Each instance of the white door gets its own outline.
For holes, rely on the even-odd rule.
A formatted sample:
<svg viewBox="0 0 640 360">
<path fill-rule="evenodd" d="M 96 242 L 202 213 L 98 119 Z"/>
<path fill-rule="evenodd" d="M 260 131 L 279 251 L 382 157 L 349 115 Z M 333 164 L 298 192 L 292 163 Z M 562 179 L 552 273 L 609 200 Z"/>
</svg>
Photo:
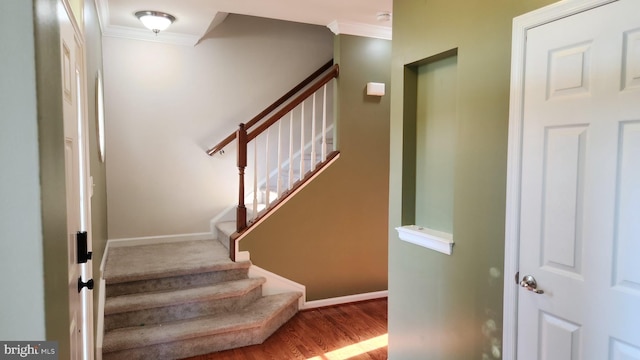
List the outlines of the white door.
<svg viewBox="0 0 640 360">
<path fill-rule="evenodd" d="M 77 232 L 88 232 L 89 197 L 88 172 L 86 117 L 86 97 L 84 81 L 83 52 L 81 37 L 67 14 L 61 14 L 60 26 L 63 106 L 64 125 L 65 169 L 67 205 L 68 284 L 70 315 L 70 343 L 71 360 L 92 359 L 94 350 L 92 327 L 93 322 L 92 297 L 90 291 L 87 287 L 79 289 L 79 281 L 86 282 L 91 278 L 91 266 L 78 263 Z M 90 251 L 90 240 L 87 245 Z"/>
<path fill-rule="evenodd" d="M 521 283 L 518 295 L 517 357 L 521 360 L 535 359 L 554 360 L 640 360 L 640 0 L 620 0 L 527 30 L 524 78 L 524 106 L 522 135 L 519 280 L 530 274 L 537 282 L 537 292 Z"/>
</svg>

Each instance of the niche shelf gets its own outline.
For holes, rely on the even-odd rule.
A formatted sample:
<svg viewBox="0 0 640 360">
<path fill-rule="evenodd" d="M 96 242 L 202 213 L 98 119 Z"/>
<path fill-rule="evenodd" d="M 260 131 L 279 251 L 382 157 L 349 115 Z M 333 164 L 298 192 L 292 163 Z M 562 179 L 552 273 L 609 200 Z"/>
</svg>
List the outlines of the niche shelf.
<svg viewBox="0 0 640 360">
<path fill-rule="evenodd" d="M 454 243 L 452 234 L 447 233 L 431 229 L 416 225 L 405 225 L 407 226 L 397 227 L 396 229 L 401 240 L 449 255 L 451 255 Z"/>
</svg>

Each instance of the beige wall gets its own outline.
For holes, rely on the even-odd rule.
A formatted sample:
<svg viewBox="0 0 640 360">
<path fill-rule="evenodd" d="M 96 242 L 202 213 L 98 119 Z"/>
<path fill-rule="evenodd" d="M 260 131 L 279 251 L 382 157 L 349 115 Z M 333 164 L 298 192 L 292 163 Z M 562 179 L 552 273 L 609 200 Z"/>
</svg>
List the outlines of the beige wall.
<svg viewBox="0 0 640 360">
<path fill-rule="evenodd" d="M 0 46 L 2 53 L 0 60 L 0 124 L 0 272 L 0 290 L 0 339 L 5 341 L 16 340 L 41 340 L 45 338 L 45 309 L 42 231 L 40 194 L 35 61 L 33 23 L 33 5 L 31 1 L 19 0 L 2 0 L 0 4 Z"/>
<path fill-rule="evenodd" d="M 490 268 L 502 272 L 504 256 L 504 220 L 511 25 L 513 17 L 547 4 L 553 0 L 527 0 L 523 1 L 493 0 L 479 2 L 460 0 L 405 0 L 394 2 L 394 11 L 392 73 L 389 233 L 389 358 L 396 360 L 431 359 L 482 359 L 485 353 L 490 359 L 493 341 L 501 342 L 502 304 L 502 276 L 491 277 Z M 394 228 L 411 219 L 415 210 L 403 208 L 403 185 L 410 188 L 415 182 L 408 178 L 416 174 L 410 162 L 403 163 L 403 142 L 410 127 L 405 127 L 405 121 L 415 121 L 404 111 L 408 94 L 405 73 L 405 65 L 434 57 L 454 49 L 458 51 L 457 66 L 455 160 L 453 191 L 453 235 L 455 243 L 452 257 L 400 241 Z M 481 330 L 488 320 L 496 321 L 498 329 L 486 337 Z M 405 191 L 404 205 L 411 204 L 411 191 Z M 410 158 L 412 154 L 405 154 L 404 159 Z"/>
<path fill-rule="evenodd" d="M 305 285 L 307 290 L 307 301 L 383 290 L 387 290 L 387 242 L 388 166 L 389 96 L 391 41 L 344 35 L 335 38 L 335 58 L 340 67 L 340 74 L 337 83 L 337 133 L 340 158 L 315 180 L 240 242 L 241 250 L 250 250 L 252 263 Z M 380 98 L 365 95 L 366 82 L 385 82 L 388 94 Z"/>
<path fill-rule="evenodd" d="M 110 238 L 123 238 L 209 232 L 211 219 L 237 201 L 237 176 L 235 144 L 228 146 L 225 155 L 206 156 L 205 150 L 236 130 L 238 123 L 247 121 L 327 61 L 332 57 L 332 36 L 328 28 L 231 14 L 224 22 L 195 47 L 171 45 L 106 37 L 104 41 L 104 59 L 107 149 L 108 229 Z"/>
</svg>

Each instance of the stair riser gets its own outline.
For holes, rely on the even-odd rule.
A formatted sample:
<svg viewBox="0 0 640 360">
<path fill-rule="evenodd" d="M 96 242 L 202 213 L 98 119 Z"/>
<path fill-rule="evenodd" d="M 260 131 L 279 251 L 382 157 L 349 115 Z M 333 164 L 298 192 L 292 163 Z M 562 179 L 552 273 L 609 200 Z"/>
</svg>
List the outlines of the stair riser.
<svg viewBox="0 0 640 360">
<path fill-rule="evenodd" d="M 106 285 L 106 297 L 148 292 L 157 291 L 168 291 L 217 284 L 223 282 L 243 279 L 247 279 L 248 268 L 239 268 L 222 271 L 193 274 L 155 279 L 134 281 Z"/>
<path fill-rule="evenodd" d="M 176 359 L 202 355 L 225 350 L 262 343 L 297 312 L 297 302 L 294 302 L 268 321 L 263 327 L 252 328 L 222 333 L 149 346 L 108 353 L 103 353 L 103 360 L 135 360 L 158 359 Z"/>
<path fill-rule="evenodd" d="M 225 312 L 231 312 L 239 310 L 261 297 L 263 288 L 259 286 L 242 295 L 226 298 L 197 301 L 175 305 L 120 313 L 116 314 L 105 315 L 104 321 L 105 331 L 109 331 L 113 329 L 136 326 L 148 326 L 166 322 L 190 319 L 202 316 L 209 316 L 219 314 Z"/>
<path fill-rule="evenodd" d="M 261 331 L 257 328 L 240 331 L 201 337 L 144 347 L 126 350 L 110 353 L 103 353 L 102 360 L 143 360 L 156 359 L 160 360 L 179 359 L 206 354 L 246 346 L 259 344 L 263 342 L 260 336 Z"/>
</svg>

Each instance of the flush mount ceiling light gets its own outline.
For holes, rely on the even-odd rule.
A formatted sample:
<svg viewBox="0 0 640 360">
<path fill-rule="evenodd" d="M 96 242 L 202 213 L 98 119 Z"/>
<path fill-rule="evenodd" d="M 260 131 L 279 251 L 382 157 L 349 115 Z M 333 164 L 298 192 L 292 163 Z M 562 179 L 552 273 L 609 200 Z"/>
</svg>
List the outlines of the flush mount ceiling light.
<svg viewBox="0 0 640 360">
<path fill-rule="evenodd" d="M 139 11 L 135 13 L 135 16 L 142 22 L 144 26 L 151 30 L 157 35 L 161 31 L 163 31 L 169 27 L 176 19 L 175 17 L 169 14 L 163 12 L 146 10 L 144 11 Z"/>
</svg>

